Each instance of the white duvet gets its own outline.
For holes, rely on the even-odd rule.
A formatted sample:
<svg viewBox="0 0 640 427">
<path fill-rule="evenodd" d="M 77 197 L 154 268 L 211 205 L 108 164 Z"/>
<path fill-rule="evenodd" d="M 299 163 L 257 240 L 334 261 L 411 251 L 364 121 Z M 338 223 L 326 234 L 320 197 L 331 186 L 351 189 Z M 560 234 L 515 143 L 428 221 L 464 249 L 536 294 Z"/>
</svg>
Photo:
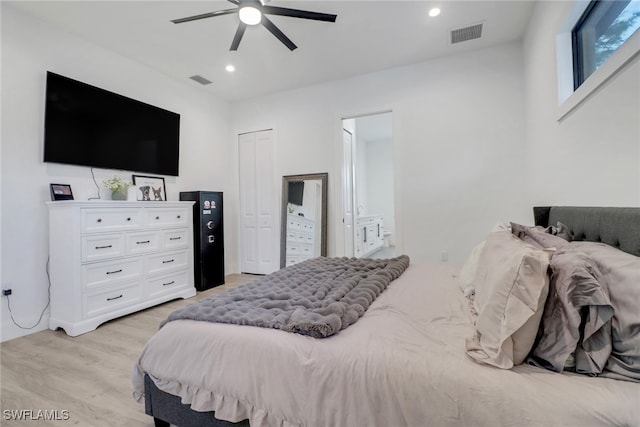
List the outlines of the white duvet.
<svg viewBox="0 0 640 427">
<path fill-rule="evenodd" d="M 143 374 L 148 373 L 160 389 L 180 397 L 196 411 L 215 411 L 217 418 L 232 421 L 249 419 L 252 426 L 541 426 L 640 426 L 640 384 L 610 379 L 555 373 L 522 364 L 509 371 L 475 363 L 465 353 L 465 340 L 474 333 L 465 299 L 450 268 L 412 265 L 373 304 L 357 323 L 329 338 L 319 339 L 271 329 L 183 320 L 169 322 L 148 342 L 133 372 L 134 398 L 143 399 Z"/>
</svg>

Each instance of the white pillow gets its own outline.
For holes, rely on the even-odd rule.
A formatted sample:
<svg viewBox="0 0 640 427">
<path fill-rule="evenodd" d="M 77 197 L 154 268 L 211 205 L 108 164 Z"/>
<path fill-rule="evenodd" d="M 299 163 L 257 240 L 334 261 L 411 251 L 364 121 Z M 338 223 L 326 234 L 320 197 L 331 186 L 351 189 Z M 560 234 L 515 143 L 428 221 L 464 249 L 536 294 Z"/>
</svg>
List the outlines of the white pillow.
<svg viewBox="0 0 640 427">
<path fill-rule="evenodd" d="M 549 282 L 548 270 L 550 258 L 550 253 L 522 241 L 507 231 L 498 231 L 490 234 L 486 241 L 480 257 L 475 282 L 475 308 L 478 314 L 475 337 L 467 341 L 467 354 L 477 361 L 508 369 L 523 362 L 533 346 L 539 326 L 548 292 Z"/>
<path fill-rule="evenodd" d="M 475 290 L 473 285 L 476 275 L 478 267 L 480 255 L 485 244 L 485 240 L 473 248 L 467 260 L 458 274 L 460 281 L 459 286 L 466 298 L 473 294 Z M 511 232 L 511 222 L 499 221 L 492 227 L 491 232 L 503 231 L 507 231 Z"/>
<path fill-rule="evenodd" d="M 485 243 L 484 241 L 474 247 L 467 260 L 460 271 L 458 276 L 459 280 L 459 285 L 465 296 L 468 297 L 475 292 L 473 283 L 475 279 L 482 250 L 484 247 Z"/>
</svg>

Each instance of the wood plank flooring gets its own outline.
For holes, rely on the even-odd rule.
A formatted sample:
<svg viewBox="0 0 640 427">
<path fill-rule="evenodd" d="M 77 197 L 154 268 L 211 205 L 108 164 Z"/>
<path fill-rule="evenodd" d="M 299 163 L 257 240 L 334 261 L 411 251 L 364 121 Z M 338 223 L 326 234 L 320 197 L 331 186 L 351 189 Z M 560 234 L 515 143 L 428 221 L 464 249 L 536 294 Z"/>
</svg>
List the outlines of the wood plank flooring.
<svg viewBox="0 0 640 427">
<path fill-rule="evenodd" d="M 104 323 L 94 331 L 75 337 L 68 337 L 62 329 L 54 331 L 48 330 L 8 341 L 0 344 L 0 397 L 1 405 L 0 426 L 62 426 L 71 425 L 93 427 L 110 426 L 153 427 L 153 419 L 144 413 L 144 405 L 136 402 L 132 399 L 131 375 L 132 369 L 145 343 L 157 330 L 159 325 L 174 309 L 211 295 L 252 280 L 258 276 L 234 274 L 226 276 L 224 285 L 202 292 L 190 299 L 173 301 Z M 58 421 L 38 419 L 38 411 L 57 411 Z M 31 410 L 32 414 L 21 420 L 10 419 L 11 415 L 7 411 Z M 68 420 L 59 420 L 66 417 L 64 411 L 68 411 Z"/>
</svg>

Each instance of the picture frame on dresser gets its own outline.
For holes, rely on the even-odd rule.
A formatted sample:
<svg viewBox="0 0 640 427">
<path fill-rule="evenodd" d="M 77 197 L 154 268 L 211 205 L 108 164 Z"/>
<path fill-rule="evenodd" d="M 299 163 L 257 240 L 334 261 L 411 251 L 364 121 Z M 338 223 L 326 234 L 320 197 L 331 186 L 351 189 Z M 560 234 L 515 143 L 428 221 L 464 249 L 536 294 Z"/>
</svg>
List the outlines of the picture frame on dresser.
<svg viewBox="0 0 640 427">
<path fill-rule="evenodd" d="M 74 200 L 73 195 L 70 184 L 57 184 L 51 183 L 50 186 L 51 201 L 70 200 Z"/>
<path fill-rule="evenodd" d="M 165 181 L 163 177 L 139 175 L 132 175 L 132 181 L 136 189 L 136 200 L 141 201 L 167 201 Z"/>
</svg>

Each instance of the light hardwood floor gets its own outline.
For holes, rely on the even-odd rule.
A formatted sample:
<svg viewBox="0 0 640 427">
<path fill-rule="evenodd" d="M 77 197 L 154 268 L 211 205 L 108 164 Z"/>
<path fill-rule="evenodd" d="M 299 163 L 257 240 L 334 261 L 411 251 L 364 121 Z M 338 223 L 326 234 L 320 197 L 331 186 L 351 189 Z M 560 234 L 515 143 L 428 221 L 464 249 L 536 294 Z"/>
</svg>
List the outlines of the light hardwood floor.
<svg viewBox="0 0 640 427">
<path fill-rule="evenodd" d="M 75 337 L 68 337 L 63 330 L 52 331 L 48 330 L 8 341 L 0 344 L 1 426 L 62 426 L 71 425 L 93 427 L 107 426 L 148 427 L 154 426 L 152 418 L 144 414 L 144 404 L 137 403 L 132 399 L 131 375 L 132 369 L 147 340 L 157 331 L 159 323 L 167 317 L 174 309 L 254 279 L 256 275 L 226 275 L 226 284 L 200 293 L 190 299 L 173 301 L 104 323 L 94 331 Z M 37 418 L 38 410 L 56 411 L 61 419 L 68 410 L 68 420 L 48 421 L 40 419 L 10 420 L 7 411 L 32 410 L 33 415 L 27 418 Z"/>
</svg>

